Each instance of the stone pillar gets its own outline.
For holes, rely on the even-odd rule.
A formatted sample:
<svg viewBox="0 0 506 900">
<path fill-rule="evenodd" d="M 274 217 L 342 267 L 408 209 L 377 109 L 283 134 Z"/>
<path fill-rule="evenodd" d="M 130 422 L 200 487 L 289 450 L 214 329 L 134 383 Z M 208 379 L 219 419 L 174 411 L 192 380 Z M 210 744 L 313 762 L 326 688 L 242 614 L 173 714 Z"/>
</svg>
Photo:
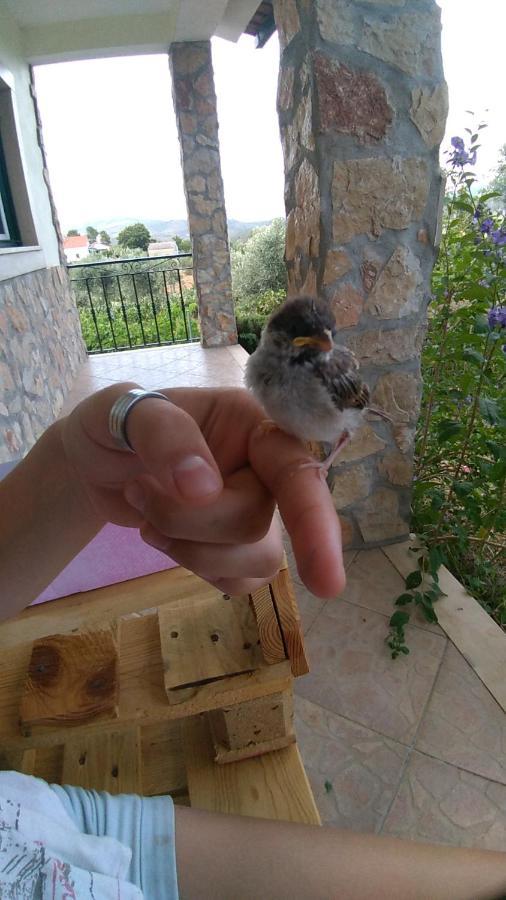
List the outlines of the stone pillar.
<svg viewBox="0 0 506 900">
<path fill-rule="evenodd" d="M 285 163 L 285 197 L 287 216 L 286 258 L 289 292 L 321 296 L 333 307 L 340 330 L 339 340 L 357 354 L 374 402 L 393 418 L 392 426 L 369 415 L 360 433 L 343 453 L 332 474 L 335 505 L 341 512 L 347 546 L 370 546 L 402 539 L 409 531 L 414 436 L 421 395 L 420 356 L 436 248 L 443 186 L 437 151 L 444 132 L 447 109 L 447 91 L 443 76 L 440 46 L 440 9 L 432 0 L 275 0 L 274 7 L 281 48 L 278 107 Z"/>
<path fill-rule="evenodd" d="M 231 283 L 231 273 L 228 234 L 218 140 L 218 124 L 210 41 L 171 44 L 169 53 L 173 90 L 173 98 L 178 128 L 190 233 L 193 247 L 194 278 L 198 297 L 201 338 L 204 347 L 220 346 L 237 343 L 237 337 Z"/>
</svg>

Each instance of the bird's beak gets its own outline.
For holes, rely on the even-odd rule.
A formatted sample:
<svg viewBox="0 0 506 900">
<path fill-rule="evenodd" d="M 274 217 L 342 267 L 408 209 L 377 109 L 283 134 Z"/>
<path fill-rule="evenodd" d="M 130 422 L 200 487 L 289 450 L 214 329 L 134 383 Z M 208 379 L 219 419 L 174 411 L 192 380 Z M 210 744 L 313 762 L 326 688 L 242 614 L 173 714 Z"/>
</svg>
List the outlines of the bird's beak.
<svg viewBox="0 0 506 900">
<path fill-rule="evenodd" d="M 327 330 L 323 333 L 315 336 L 297 337 L 292 340 L 292 344 L 297 347 L 309 346 L 314 347 L 323 352 L 330 352 L 333 348 L 333 342 L 331 332 Z"/>
</svg>

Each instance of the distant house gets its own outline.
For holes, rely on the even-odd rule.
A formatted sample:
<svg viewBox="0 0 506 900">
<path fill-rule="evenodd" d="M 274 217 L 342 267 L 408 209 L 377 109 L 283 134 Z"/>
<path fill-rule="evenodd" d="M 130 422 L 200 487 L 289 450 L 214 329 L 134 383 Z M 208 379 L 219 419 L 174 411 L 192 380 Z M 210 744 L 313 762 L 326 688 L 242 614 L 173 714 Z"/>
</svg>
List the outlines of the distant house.
<svg viewBox="0 0 506 900">
<path fill-rule="evenodd" d="M 161 256 L 165 256 L 179 253 L 177 243 L 173 240 L 166 240 L 168 241 L 157 242 L 153 242 L 148 245 L 148 256 L 152 257 Z"/>
<path fill-rule="evenodd" d="M 98 240 L 96 240 L 89 245 L 89 250 L 90 254 L 108 251 L 111 249 L 110 245 L 102 242 Z"/>
<path fill-rule="evenodd" d="M 66 237 L 63 242 L 64 251 L 67 263 L 77 262 L 81 259 L 88 257 L 89 253 L 89 246 L 88 237 L 81 235 Z"/>
</svg>

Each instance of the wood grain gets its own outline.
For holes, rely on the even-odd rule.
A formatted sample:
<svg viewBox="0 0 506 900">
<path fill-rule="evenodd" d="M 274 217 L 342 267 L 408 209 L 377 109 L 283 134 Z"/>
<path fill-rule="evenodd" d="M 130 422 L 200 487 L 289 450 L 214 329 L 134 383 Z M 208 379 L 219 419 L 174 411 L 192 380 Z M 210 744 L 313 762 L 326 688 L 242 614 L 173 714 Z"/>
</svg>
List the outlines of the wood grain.
<svg viewBox="0 0 506 900">
<path fill-rule="evenodd" d="M 250 596 L 255 614 L 262 652 L 266 663 L 272 665 L 287 658 L 286 651 L 269 585 L 265 585 Z"/>
<path fill-rule="evenodd" d="M 183 722 L 183 745 L 187 768 L 189 797 L 192 806 L 212 811 L 311 824 L 321 824 L 320 819 L 312 793 L 296 744 L 254 758 L 222 765 L 213 762 L 213 748 L 208 725 L 203 717 L 194 717 Z"/>
<path fill-rule="evenodd" d="M 277 611 L 277 615 L 291 667 L 292 672 L 295 677 L 309 673 L 309 667 L 305 652 L 301 620 L 288 568 L 283 568 L 272 580 L 270 586 L 272 599 Z"/>
<path fill-rule="evenodd" d="M 498 625 L 444 566 L 439 571 L 439 581 L 441 589 L 447 596 L 439 599 L 435 605 L 435 609 L 439 623 L 449 638 L 456 646 L 502 708 L 506 712 L 506 635 Z M 410 546 L 416 545 L 416 538 L 402 543 L 383 547 L 382 550 L 404 578 L 417 567 L 417 555 L 409 550 Z"/>
<path fill-rule="evenodd" d="M 119 622 L 118 639 L 120 650 L 119 669 L 120 691 L 118 719 L 91 721 L 74 726 L 81 733 L 94 733 L 134 724 L 146 725 L 176 719 L 282 691 L 290 687 L 292 679 L 288 660 L 268 667 L 262 659 L 260 667 L 253 672 L 226 678 L 178 691 L 171 691 L 172 703 L 168 703 L 164 682 L 157 614 L 127 617 Z M 63 723 L 39 726 L 30 734 L 19 735 L 19 709 L 31 648 L 29 644 L 21 643 L 0 654 L 0 746 L 9 749 L 49 746 L 64 743 L 68 736 L 68 727 Z"/>
<path fill-rule="evenodd" d="M 181 722 L 178 720 L 173 722 L 165 721 L 143 727 L 141 731 L 142 781 L 142 795 L 149 796 L 168 794 L 179 795 L 187 790 L 186 768 L 183 755 L 181 731 Z"/>
<path fill-rule="evenodd" d="M 124 731 L 72 738 L 65 743 L 64 750 L 61 783 L 73 785 L 87 789 L 104 790 L 112 794 L 127 793 L 141 793 L 141 764 L 139 728 L 131 728 Z"/>
<path fill-rule="evenodd" d="M 257 643 L 259 639 L 255 619 L 247 601 L 240 597 L 231 597 L 217 594 L 211 597 L 176 601 L 158 611 L 161 650 L 164 673 L 164 683 L 168 693 L 179 689 L 254 670 L 260 665 L 261 657 Z"/>
<path fill-rule="evenodd" d="M 30 728 L 37 725 L 61 722 L 79 723 L 105 715 L 117 716 L 119 691 L 118 676 L 118 654 L 115 639 L 111 630 L 77 634 L 56 634 L 36 640 L 33 644 L 20 710 L 20 721 L 23 728 Z"/>
</svg>

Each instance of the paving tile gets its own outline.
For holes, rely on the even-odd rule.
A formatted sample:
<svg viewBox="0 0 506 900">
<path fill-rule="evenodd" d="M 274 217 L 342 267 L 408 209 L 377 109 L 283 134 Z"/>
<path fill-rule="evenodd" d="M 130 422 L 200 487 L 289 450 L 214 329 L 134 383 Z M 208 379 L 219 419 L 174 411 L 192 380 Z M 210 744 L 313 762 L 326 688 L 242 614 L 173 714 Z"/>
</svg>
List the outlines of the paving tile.
<svg viewBox="0 0 506 900">
<path fill-rule="evenodd" d="M 506 784 L 506 715 L 464 658 L 452 644 L 449 643 L 416 739 L 416 749 L 485 777 Z"/>
<path fill-rule="evenodd" d="M 342 597 L 352 603 L 384 614 L 390 617 L 396 608 L 393 601 L 406 589 L 404 580 L 390 561 L 380 549 L 360 551 L 350 566 L 347 577 L 347 584 Z M 411 626 L 415 625 L 438 634 L 443 634 L 442 629 L 436 624 L 426 622 L 417 607 L 411 609 Z"/>
<path fill-rule="evenodd" d="M 298 744 L 322 820 L 326 824 L 363 831 L 373 832 L 378 830 L 397 790 L 409 748 L 352 722 L 300 697 L 295 697 L 295 728 Z"/>
<path fill-rule="evenodd" d="M 405 771 L 398 794 L 384 823 L 382 832 L 400 837 L 453 845 L 503 851 L 506 846 L 506 786 L 464 771 L 456 767 L 413 751 Z"/>
<path fill-rule="evenodd" d="M 310 630 L 317 618 L 319 614 L 325 606 L 328 601 L 317 597 L 310 592 L 306 587 L 298 582 L 293 581 L 293 585 L 298 607 L 300 613 L 303 629 L 305 636 Z"/>
<path fill-rule="evenodd" d="M 312 626 L 306 640 L 310 669 L 310 674 L 296 681 L 295 689 L 298 694 L 334 712 L 401 742 L 410 744 L 414 737 L 432 688 L 445 647 L 446 638 L 414 627 L 409 636 L 410 654 L 393 661 L 385 641 L 388 619 L 380 614 L 341 600 L 328 601 Z"/>
</svg>

